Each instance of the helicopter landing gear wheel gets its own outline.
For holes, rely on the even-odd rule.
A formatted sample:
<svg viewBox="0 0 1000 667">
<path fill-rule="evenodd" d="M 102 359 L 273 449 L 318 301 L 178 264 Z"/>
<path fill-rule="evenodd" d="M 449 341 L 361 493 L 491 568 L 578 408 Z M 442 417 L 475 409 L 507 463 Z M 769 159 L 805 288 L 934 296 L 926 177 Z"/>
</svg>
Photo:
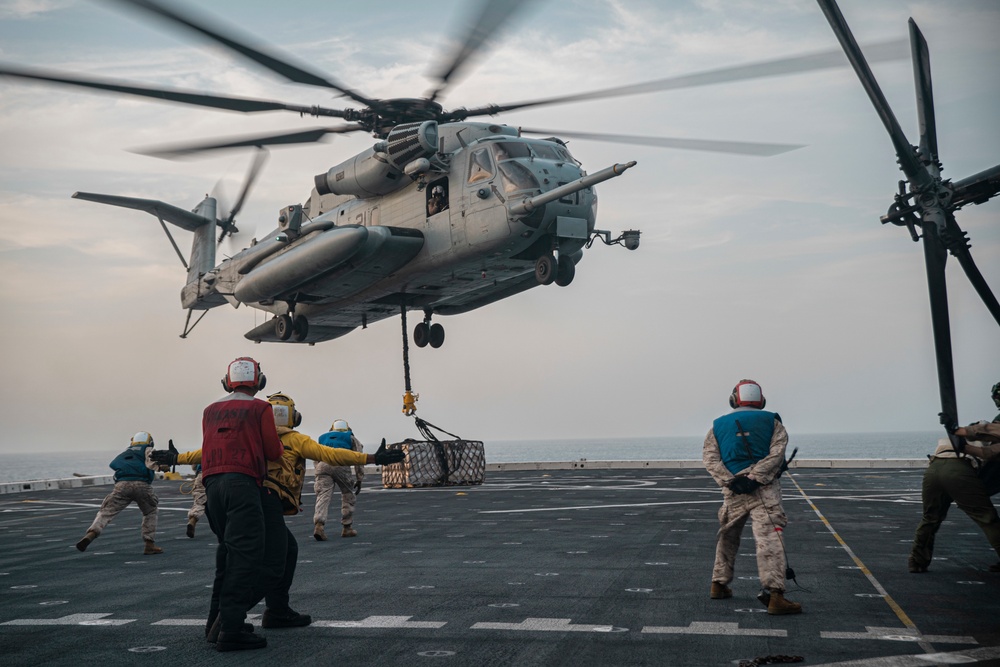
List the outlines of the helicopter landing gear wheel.
<svg viewBox="0 0 1000 667">
<path fill-rule="evenodd" d="M 275 318 L 275 334 L 279 340 L 286 341 L 290 338 L 293 332 L 293 324 L 291 316 L 286 313 Z"/>
<path fill-rule="evenodd" d="M 431 339 L 430 328 L 425 322 L 421 322 L 414 327 L 413 336 L 413 341 L 416 346 L 422 348 L 427 346 Z M 442 341 L 443 339 L 443 331 L 442 333 Z"/>
<path fill-rule="evenodd" d="M 556 272 L 555 283 L 562 287 L 568 286 L 572 282 L 575 275 L 575 264 L 569 256 L 561 255 L 558 261 L 558 267 Z"/>
<path fill-rule="evenodd" d="M 300 342 L 304 342 L 308 335 L 308 320 L 303 316 L 294 316 L 292 319 L 292 331 L 295 341 Z"/>
<path fill-rule="evenodd" d="M 550 254 L 540 256 L 536 261 L 535 266 L 535 277 L 537 282 L 542 285 L 549 285 L 555 280 L 558 267 L 554 256 Z"/>
<path fill-rule="evenodd" d="M 439 348 L 443 345 L 445 338 L 445 332 L 443 327 L 441 324 L 435 323 L 429 327 L 429 337 L 428 341 L 432 348 Z"/>
</svg>

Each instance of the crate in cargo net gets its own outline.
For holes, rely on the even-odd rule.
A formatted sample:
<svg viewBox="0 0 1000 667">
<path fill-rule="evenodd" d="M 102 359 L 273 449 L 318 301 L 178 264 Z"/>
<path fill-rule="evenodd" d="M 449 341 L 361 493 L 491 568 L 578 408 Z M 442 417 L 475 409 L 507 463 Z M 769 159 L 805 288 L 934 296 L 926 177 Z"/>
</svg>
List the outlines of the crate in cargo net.
<svg viewBox="0 0 1000 667">
<path fill-rule="evenodd" d="M 385 488 L 402 488 L 482 484 L 485 477 L 485 457 L 484 446 L 481 441 L 456 440 L 438 441 L 426 441 L 407 440 L 387 445 L 387 449 L 402 449 L 406 456 L 403 462 L 382 466 L 382 482 Z"/>
</svg>

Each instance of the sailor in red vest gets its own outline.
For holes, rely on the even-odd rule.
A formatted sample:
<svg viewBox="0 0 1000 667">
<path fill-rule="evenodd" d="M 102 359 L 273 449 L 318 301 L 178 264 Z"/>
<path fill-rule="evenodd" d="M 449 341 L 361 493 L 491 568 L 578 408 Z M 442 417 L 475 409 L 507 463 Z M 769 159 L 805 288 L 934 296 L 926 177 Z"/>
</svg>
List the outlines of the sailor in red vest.
<svg viewBox="0 0 1000 667">
<path fill-rule="evenodd" d="M 784 599 L 786 562 L 781 533 L 788 521 L 781 505 L 780 476 L 784 462 L 788 437 L 779 415 L 763 410 L 766 401 L 758 384 L 752 380 L 741 380 L 732 391 L 729 401 L 734 411 L 715 420 L 704 441 L 703 464 L 723 491 L 723 504 L 719 512 L 719 530 L 710 596 L 713 600 L 730 598 L 733 594 L 729 586 L 733 579 L 735 562 L 744 525 L 750 518 L 756 544 L 759 578 L 762 589 L 758 598 L 767 606 L 769 614 L 796 614 L 801 612 L 801 605 Z"/>
</svg>

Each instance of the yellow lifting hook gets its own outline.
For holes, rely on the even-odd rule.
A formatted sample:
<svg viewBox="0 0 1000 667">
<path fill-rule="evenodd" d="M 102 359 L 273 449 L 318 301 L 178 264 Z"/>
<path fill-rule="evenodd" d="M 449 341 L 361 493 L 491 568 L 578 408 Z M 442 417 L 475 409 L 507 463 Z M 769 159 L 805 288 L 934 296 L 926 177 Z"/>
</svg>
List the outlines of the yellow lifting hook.
<svg viewBox="0 0 1000 667">
<path fill-rule="evenodd" d="M 402 411 L 405 416 L 413 416 L 416 412 L 416 402 L 419 398 L 419 394 L 414 393 L 409 390 L 407 390 L 403 396 L 403 407 Z"/>
</svg>

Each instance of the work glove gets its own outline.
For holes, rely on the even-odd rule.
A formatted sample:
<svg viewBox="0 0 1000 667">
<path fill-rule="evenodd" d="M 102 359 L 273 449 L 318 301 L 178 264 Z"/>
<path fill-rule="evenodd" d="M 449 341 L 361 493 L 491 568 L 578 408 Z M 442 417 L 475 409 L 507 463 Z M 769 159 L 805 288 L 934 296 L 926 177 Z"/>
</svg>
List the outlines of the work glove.
<svg viewBox="0 0 1000 667">
<path fill-rule="evenodd" d="M 161 450 L 151 452 L 150 457 L 156 464 L 171 466 L 176 465 L 179 453 L 178 450 L 173 446 L 172 439 L 168 441 L 168 450 L 165 451 Z"/>
<path fill-rule="evenodd" d="M 385 438 L 383 438 L 380 446 L 374 455 L 374 464 L 382 466 L 401 462 L 405 459 L 405 454 L 401 449 L 387 450 Z"/>
<path fill-rule="evenodd" d="M 747 494 L 752 493 L 762 485 L 758 482 L 749 478 L 749 477 L 740 475 L 735 477 L 729 482 L 728 487 L 734 494 Z"/>
</svg>

